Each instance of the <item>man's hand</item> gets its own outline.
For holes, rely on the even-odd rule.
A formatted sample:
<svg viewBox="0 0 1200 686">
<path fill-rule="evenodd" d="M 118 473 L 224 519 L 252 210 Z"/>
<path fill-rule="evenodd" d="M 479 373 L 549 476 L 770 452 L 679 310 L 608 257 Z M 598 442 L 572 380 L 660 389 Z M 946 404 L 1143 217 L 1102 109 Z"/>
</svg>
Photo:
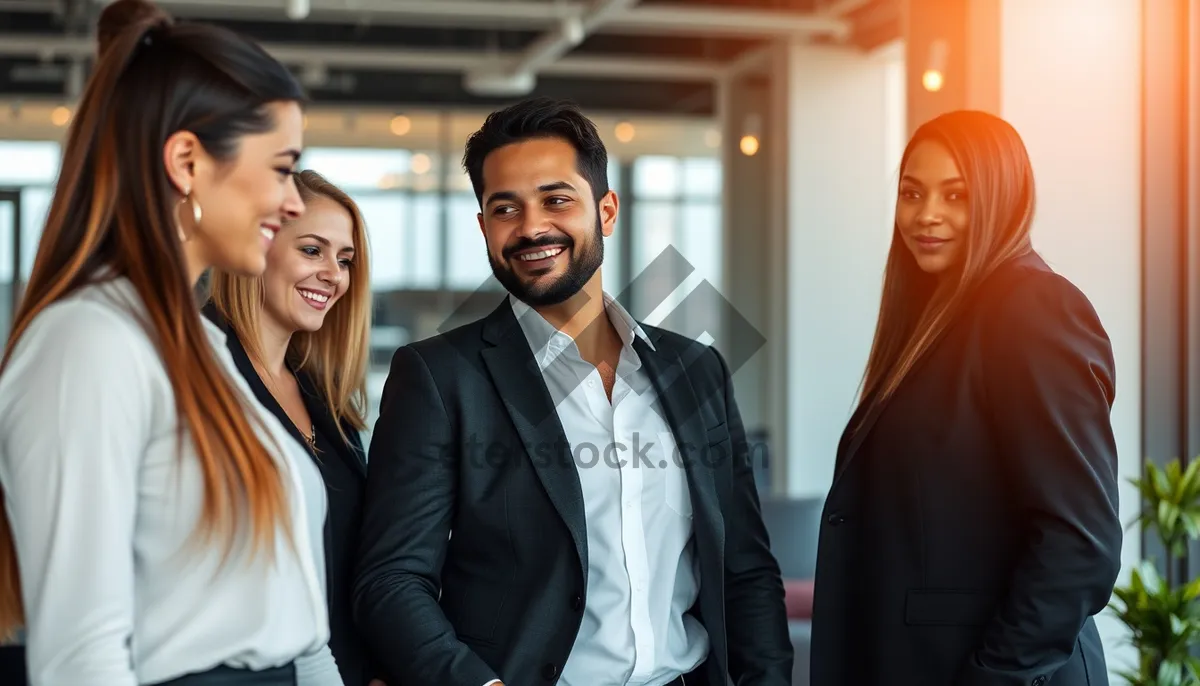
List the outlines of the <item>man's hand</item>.
<svg viewBox="0 0 1200 686">
<path fill-rule="evenodd" d="M 382 680 L 378 679 L 373 679 L 369 682 L 368 686 L 388 686 Z"/>
</svg>

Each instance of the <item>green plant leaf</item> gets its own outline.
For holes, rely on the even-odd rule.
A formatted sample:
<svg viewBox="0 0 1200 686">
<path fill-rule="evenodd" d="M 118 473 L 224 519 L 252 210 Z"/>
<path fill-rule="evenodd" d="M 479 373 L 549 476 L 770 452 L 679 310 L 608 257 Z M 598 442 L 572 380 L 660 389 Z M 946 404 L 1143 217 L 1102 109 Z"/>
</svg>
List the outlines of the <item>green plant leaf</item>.
<svg viewBox="0 0 1200 686">
<path fill-rule="evenodd" d="M 1141 479 L 1130 479 L 1141 497 L 1136 523 L 1140 525 L 1143 533 L 1153 532 L 1164 544 L 1165 560 L 1141 560 L 1131 571 L 1128 582 L 1114 589 L 1108 606 L 1117 618 L 1128 627 L 1138 655 L 1135 668 L 1117 672 L 1130 686 L 1200 686 L 1200 659 L 1192 656 L 1200 646 L 1200 577 L 1169 585 L 1158 570 L 1158 565 L 1170 566 L 1186 552 L 1190 541 L 1200 539 L 1200 457 L 1185 463 L 1177 459 L 1160 467 L 1148 461 Z"/>
<path fill-rule="evenodd" d="M 1157 677 L 1159 686 L 1180 686 L 1183 680 L 1183 665 L 1178 662 L 1167 660 L 1161 663 L 1158 670 Z"/>
<path fill-rule="evenodd" d="M 1173 529 L 1179 516 L 1179 510 L 1175 503 L 1169 500 L 1166 499 L 1158 501 L 1157 510 L 1158 525 L 1161 531 L 1166 532 Z"/>
<path fill-rule="evenodd" d="M 1181 522 L 1186 533 L 1187 539 L 1195 539 L 1200 538 L 1200 511 L 1194 510 L 1194 504 L 1191 508 L 1181 513 Z"/>
</svg>

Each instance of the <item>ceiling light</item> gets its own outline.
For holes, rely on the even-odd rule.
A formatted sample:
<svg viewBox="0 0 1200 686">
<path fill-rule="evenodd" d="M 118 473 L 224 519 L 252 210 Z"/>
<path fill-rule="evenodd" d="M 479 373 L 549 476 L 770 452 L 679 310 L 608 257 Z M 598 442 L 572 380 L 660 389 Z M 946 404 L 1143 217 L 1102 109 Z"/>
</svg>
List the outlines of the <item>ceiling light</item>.
<svg viewBox="0 0 1200 686">
<path fill-rule="evenodd" d="M 390 123 L 390 129 L 393 134 L 397 136 L 403 136 L 407 134 L 411 131 L 411 121 L 407 116 L 399 115 L 393 118 Z"/>
<path fill-rule="evenodd" d="M 944 84 L 944 75 L 939 71 L 930 69 L 925 71 L 922 77 L 922 85 L 927 91 L 934 92 L 940 91 Z"/>
<path fill-rule="evenodd" d="M 739 142 L 739 148 L 742 153 L 747 156 L 754 156 L 758 151 L 761 144 L 762 128 L 763 128 L 761 116 L 757 114 L 751 113 L 746 116 L 743 122 L 743 132 Z"/>
<path fill-rule="evenodd" d="M 626 121 L 622 121 L 615 126 L 614 133 L 618 141 L 622 143 L 628 143 L 632 141 L 635 135 L 635 129 L 632 123 Z"/>
<path fill-rule="evenodd" d="M 429 156 L 423 153 L 418 153 L 413 155 L 410 161 L 410 167 L 413 172 L 418 175 L 423 175 L 429 172 L 431 168 L 431 160 Z"/>
</svg>

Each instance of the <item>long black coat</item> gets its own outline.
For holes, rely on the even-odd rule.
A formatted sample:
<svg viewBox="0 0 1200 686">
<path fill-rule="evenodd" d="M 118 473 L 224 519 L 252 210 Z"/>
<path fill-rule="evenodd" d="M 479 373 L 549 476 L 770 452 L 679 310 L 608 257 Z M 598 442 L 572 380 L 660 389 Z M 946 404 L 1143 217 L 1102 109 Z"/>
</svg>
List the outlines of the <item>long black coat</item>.
<svg viewBox="0 0 1200 686">
<path fill-rule="evenodd" d="M 1086 296 L 1031 252 L 1006 264 L 980 287 L 967 310 L 888 401 L 874 411 L 856 413 L 838 450 L 834 482 L 827 498 L 819 540 L 813 624 L 811 675 L 813 686 L 1108 686 L 1101 641 L 1092 617 L 1108 604 L 1119 569 L 1123 529 L 1118 518 L 1117 453 L 1109 415 L 1115 392 L 1114 360 L 1107 335 Z"/>
</svg>

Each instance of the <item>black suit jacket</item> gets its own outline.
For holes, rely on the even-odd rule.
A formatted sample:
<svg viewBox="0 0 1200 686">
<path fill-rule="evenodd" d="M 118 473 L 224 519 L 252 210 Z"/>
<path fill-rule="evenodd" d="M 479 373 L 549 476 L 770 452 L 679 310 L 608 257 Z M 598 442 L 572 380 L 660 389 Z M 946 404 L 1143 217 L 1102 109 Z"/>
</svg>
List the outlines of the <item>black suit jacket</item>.
<svg viewBox="0 0 1200 686">
<path fill-rule="evenodd" d="M 1107 686 L 1106 665 L 1093 617 L 1108 604 L 1120 566 L 1122 528 L 1118 518 L 1117 453 L 1109 416 L 1115 392 L 1114 362 L 1108 337 L 1090 303 L 1080 291 L 1031 253 L 1009 262 L 984 282 L 963 314 L 890 399 L 873 411 L 856 413 L 840 446 L 819 540 L 813 623 L 811 675 L 813 686 Z"/>
<path fill-rule="evenodd" d="M 314 458 L 325 482 L 328 501 L 328 511 L 325 528 L 325 549 L 328 608 L 331 633 L 329 644 L 345 686 L 366 686 L 372 676 L 365 643 L 354 625 L 351 603 L 354 566 L 362 515 L 362 504 L 366 473 L 366 461 L 358 431 L 348 424 L 342 426 L 350 442 L 342 441 L 336 420 L 322 399 L 312 378 L 300 371 L 296 376 L 309 414 L 318 432 L 333 445 L 335 453 Z M 227 345 L 242 376 L 246 379 L 260 403 L 270 410 L 302 445 L 307 445 L 305 439 L 262 381 L 239 338 L 226 320 L 209 304 L 202 310 L 205 316 L 222 328 L 227 338 Z"/>
<path fill-rule="evenodd" d="M 528 344 L 507 300 L 485 319 L 399 349 L 394 356 L 371 446 L 361 560 L 355 592 L 355 615 L 390 682 L 407 686 L 481 686 L 496 677 L 513 686 L 556 682 L 573 645 L 585 602 L 587 549 L 582 493 L 566 438 Z M 639 340 L 635 347 L 654 384 L 678 444 L 709 448 L 705 460 L 691 460 L 686 469 L 694 511 L 694 541 L 701 576 L 695 613 L 711 636 L 707 682 L 725 686 L 730 675 L 741 686 L 790 685 L 792 659 L 779 569 L 770 551 L 749 462 L 745 435 L 725 363 L 716 351 L 664 330 L 644 326 L 656 350 Z"/>
</svg>

